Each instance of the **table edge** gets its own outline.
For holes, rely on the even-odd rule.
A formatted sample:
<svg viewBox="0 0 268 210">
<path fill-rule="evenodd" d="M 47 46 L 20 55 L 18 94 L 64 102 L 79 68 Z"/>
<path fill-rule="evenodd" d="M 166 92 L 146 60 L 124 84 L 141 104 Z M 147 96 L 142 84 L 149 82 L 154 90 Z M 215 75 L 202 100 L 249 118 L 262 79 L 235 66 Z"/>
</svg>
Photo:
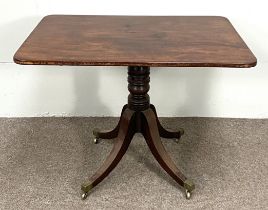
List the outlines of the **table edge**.
<svg viewBox="0 0 268 210">
<path fill-rule="evenodd" d="M 45 65 L 66 66 L 141 66 L 162 67 L 219 67 L 240 68 L 248 68 L 255 67 L 257 64 L 257 60 L 256 58 L 253 60 L 246 63 L 190 63 L 184 62 L 186 63 L 159 62 L 88 62 L 58 61 L 57 62 L 53 61 L 40 61 L 42 60 L 36 61 L 22 60 L 16 57 L 16 53 L 13 58 L 13 59 L 16 64 L 25 65 Z"/>
</svg>

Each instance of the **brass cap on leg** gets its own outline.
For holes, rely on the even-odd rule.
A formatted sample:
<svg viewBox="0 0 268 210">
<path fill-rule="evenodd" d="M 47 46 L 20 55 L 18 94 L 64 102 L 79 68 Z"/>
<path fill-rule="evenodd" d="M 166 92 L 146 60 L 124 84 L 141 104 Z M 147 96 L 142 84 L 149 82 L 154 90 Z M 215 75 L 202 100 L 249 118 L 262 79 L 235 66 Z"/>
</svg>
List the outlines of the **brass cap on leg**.
<svg viewBox="0 0 268 210">
<path fill-rule="evenodd" d="M 81 185 L 81 190 L 86 193 L 90 191 L 93 187 L 93 184 L 91 183 L 85 183 Z"/>
<path fill-rule="evenodd" d="M 96 127 L 93 131 L 93 136 L 94 134 L 95 138 L 99 138 L 99 134 L 100 130 L 97 128 Z"/>
<path fill-rule="evenodd" d="M 192 191 L 195 189 L 195 185 L 194 184 L 191 180 L 187 179 L 186 179 L 184 183 L 184 186 L 183 187 L 187 190 L 191 192 Z"/>
</svg>

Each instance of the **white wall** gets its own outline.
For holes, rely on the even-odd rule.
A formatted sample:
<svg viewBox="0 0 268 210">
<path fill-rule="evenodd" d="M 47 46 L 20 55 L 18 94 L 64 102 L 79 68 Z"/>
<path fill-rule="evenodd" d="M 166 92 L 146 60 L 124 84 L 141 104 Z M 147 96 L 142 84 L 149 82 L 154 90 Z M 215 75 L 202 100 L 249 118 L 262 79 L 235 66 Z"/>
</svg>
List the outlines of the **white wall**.
<svg viewBox="0 0 268 210">
<path fill-rule="evenodd" d="M 94 14 L 135 15 L 219 15 L 228 17 L 259 60 L 257 67 L 249 69 L 194 68 L 168 68 L 163 71 L 159 68 L 151 68 L 151 102 L 156 105 L 160 116 L 191 116 L 226 117 L 267 118 L 268 114 L 268 18 L 266 0 L 255 1 L 249 0 L 227 0 L 223 1 L 207 0 L 198 1 L 190 0 L 185 1 L 173 0 L 158 1 L 154 0 L 138 0 L 134 1 L 118 0 L 109 1 L 105 0 L 93 0 L 89 1 L 83 0 L 68 1 L 64 0 L 0 0 L 0 117 L 61 116 L 118 116 L 121 110 L 122 105 L 126 103 L 128 93 L 126 87 L 126 69 L 122 67 L 74 67 L 20 66 L 13 63 L 13 54 L 43 16 L 50 14 Z M 170 96 L 165 93 L 171 89 Z"/>
</svg>

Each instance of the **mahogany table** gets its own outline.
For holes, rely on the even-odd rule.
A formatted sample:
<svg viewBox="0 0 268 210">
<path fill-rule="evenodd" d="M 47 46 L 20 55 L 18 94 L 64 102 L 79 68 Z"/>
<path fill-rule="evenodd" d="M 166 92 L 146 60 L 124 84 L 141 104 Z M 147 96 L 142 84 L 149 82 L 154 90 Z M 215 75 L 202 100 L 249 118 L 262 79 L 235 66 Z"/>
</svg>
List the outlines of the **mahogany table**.
<svg viewBox="0 0 268 210">
<path fill-rule="evenodd" d="M 102 181 L 115 167 L 126 152 L 134 134 L 138 132 L 142 133 L 153 155 L 166 172 L 180 185 L 185 189 L 186 198 L 190 198 L 191 193 L 195 185 L 180 172 L 164 148 L 159 137 L 180 139 L 184 132 L 182 128 L 172 132 L 163 128 L 158 119 L 155 108 L 150 102 L 148 93 L 149 89 L 149 81 L 150 67 L 222 67 L 245 68 L 256 66 L 257 61 L 255 57 L 227 19 L 223 17 L 211 16 L 92 16 L 52 15 L 44 18 L 18 50 L 14 56 L 14 61 L 19 64 L 36 65 L 64 65 L 87 66 L 128 66 L 128 89 L 130 93 L 128 97 L 128 102 L 123 108 L 119 122 L 113 130 L 104 132 L 94 129 L 95 143 L 98 143 L 98 139 L 115 139 L 113 149 L 103 164 L 98 170 L 81 188 L 83 192 L 82 198 L 86 198 L 90 190 Z"/>
</svg>

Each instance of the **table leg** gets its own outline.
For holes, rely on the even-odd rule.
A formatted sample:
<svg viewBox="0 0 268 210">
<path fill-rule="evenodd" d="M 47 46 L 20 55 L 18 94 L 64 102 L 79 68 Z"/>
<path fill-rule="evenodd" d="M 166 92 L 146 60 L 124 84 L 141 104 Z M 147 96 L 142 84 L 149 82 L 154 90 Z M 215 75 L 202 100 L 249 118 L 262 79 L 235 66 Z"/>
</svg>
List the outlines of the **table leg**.
<svg viewBox="0 0 268 210">
<path fill-rule="evenodd" d="M 97 144 L 98 144 L 100 139 L 113 139 L 117 137 L 118 135 L 120 122 L 121 120 L 121 116 L 120 119 L 117 125 L 113 130 L 107 131 L 100 131 L 99 129 L 95 129 L 93 130 L 93 134 L 95 138 L 94 139 L 94 143 Z M 122 109 L 120 117 L 123 113 L 127 107 L 127 103 L 126 105 L 124 105 Z"/>
<path fill-rule="evenodd" d="M 170 157 L 166 151 L 161 141 L 158 129 L 157 122 L 157 118 L 153 110 L 152 109 L 149 109 L 142 111 L 142 115 L 143 119 L 142 118 L 143 128 L 142 133 L 152 153 L 156 159 L 165 171 L 179 184 L 185 188 L 186 194 L 186 198 L 189 199 L 191 194 L 191 192 L 195 187 L 193 183 L 182 174 Z"/>
<path fill-rule="evenodd" d="M 161 137 L 165 138 L 169 138 L 170 140 L 170 138 L 175 139 L 176 142 L 178 143 L 181 137 L 184 133 L 184 129 L 180 128 L 179 127 L 178 131 L 170 131 L 165 129 L 161 124 L 157 116 L 157 113 L 155 108 L 154 105 L 151 104 L 150 107 L 154 113 L 156 117 L 157 125 L 160 136 Z"/>
<path fill-rule="evenodd" d="M 104 162 L 103 164 L 91 178 L 85 183 L 81 186 L 82 192 L 83 190 L 82 198 L 84 199 L 88 196 L 89 191 L 99 184 L 117 165 L 120 161 L 127 150 L 130 143 L 134 134 L 135 134 L 135 130 L 133 129 L 135 125 L 133 125 L 134 122 L 133 117 L 134 119 L 134 114 L 135 112 L 129 109 L 125 109 L 123 113 L 121 118 L 119 127 L 120 127 L 118 135 L 115 142 L 112 150 L 107 158 Z"/>
</svg>

